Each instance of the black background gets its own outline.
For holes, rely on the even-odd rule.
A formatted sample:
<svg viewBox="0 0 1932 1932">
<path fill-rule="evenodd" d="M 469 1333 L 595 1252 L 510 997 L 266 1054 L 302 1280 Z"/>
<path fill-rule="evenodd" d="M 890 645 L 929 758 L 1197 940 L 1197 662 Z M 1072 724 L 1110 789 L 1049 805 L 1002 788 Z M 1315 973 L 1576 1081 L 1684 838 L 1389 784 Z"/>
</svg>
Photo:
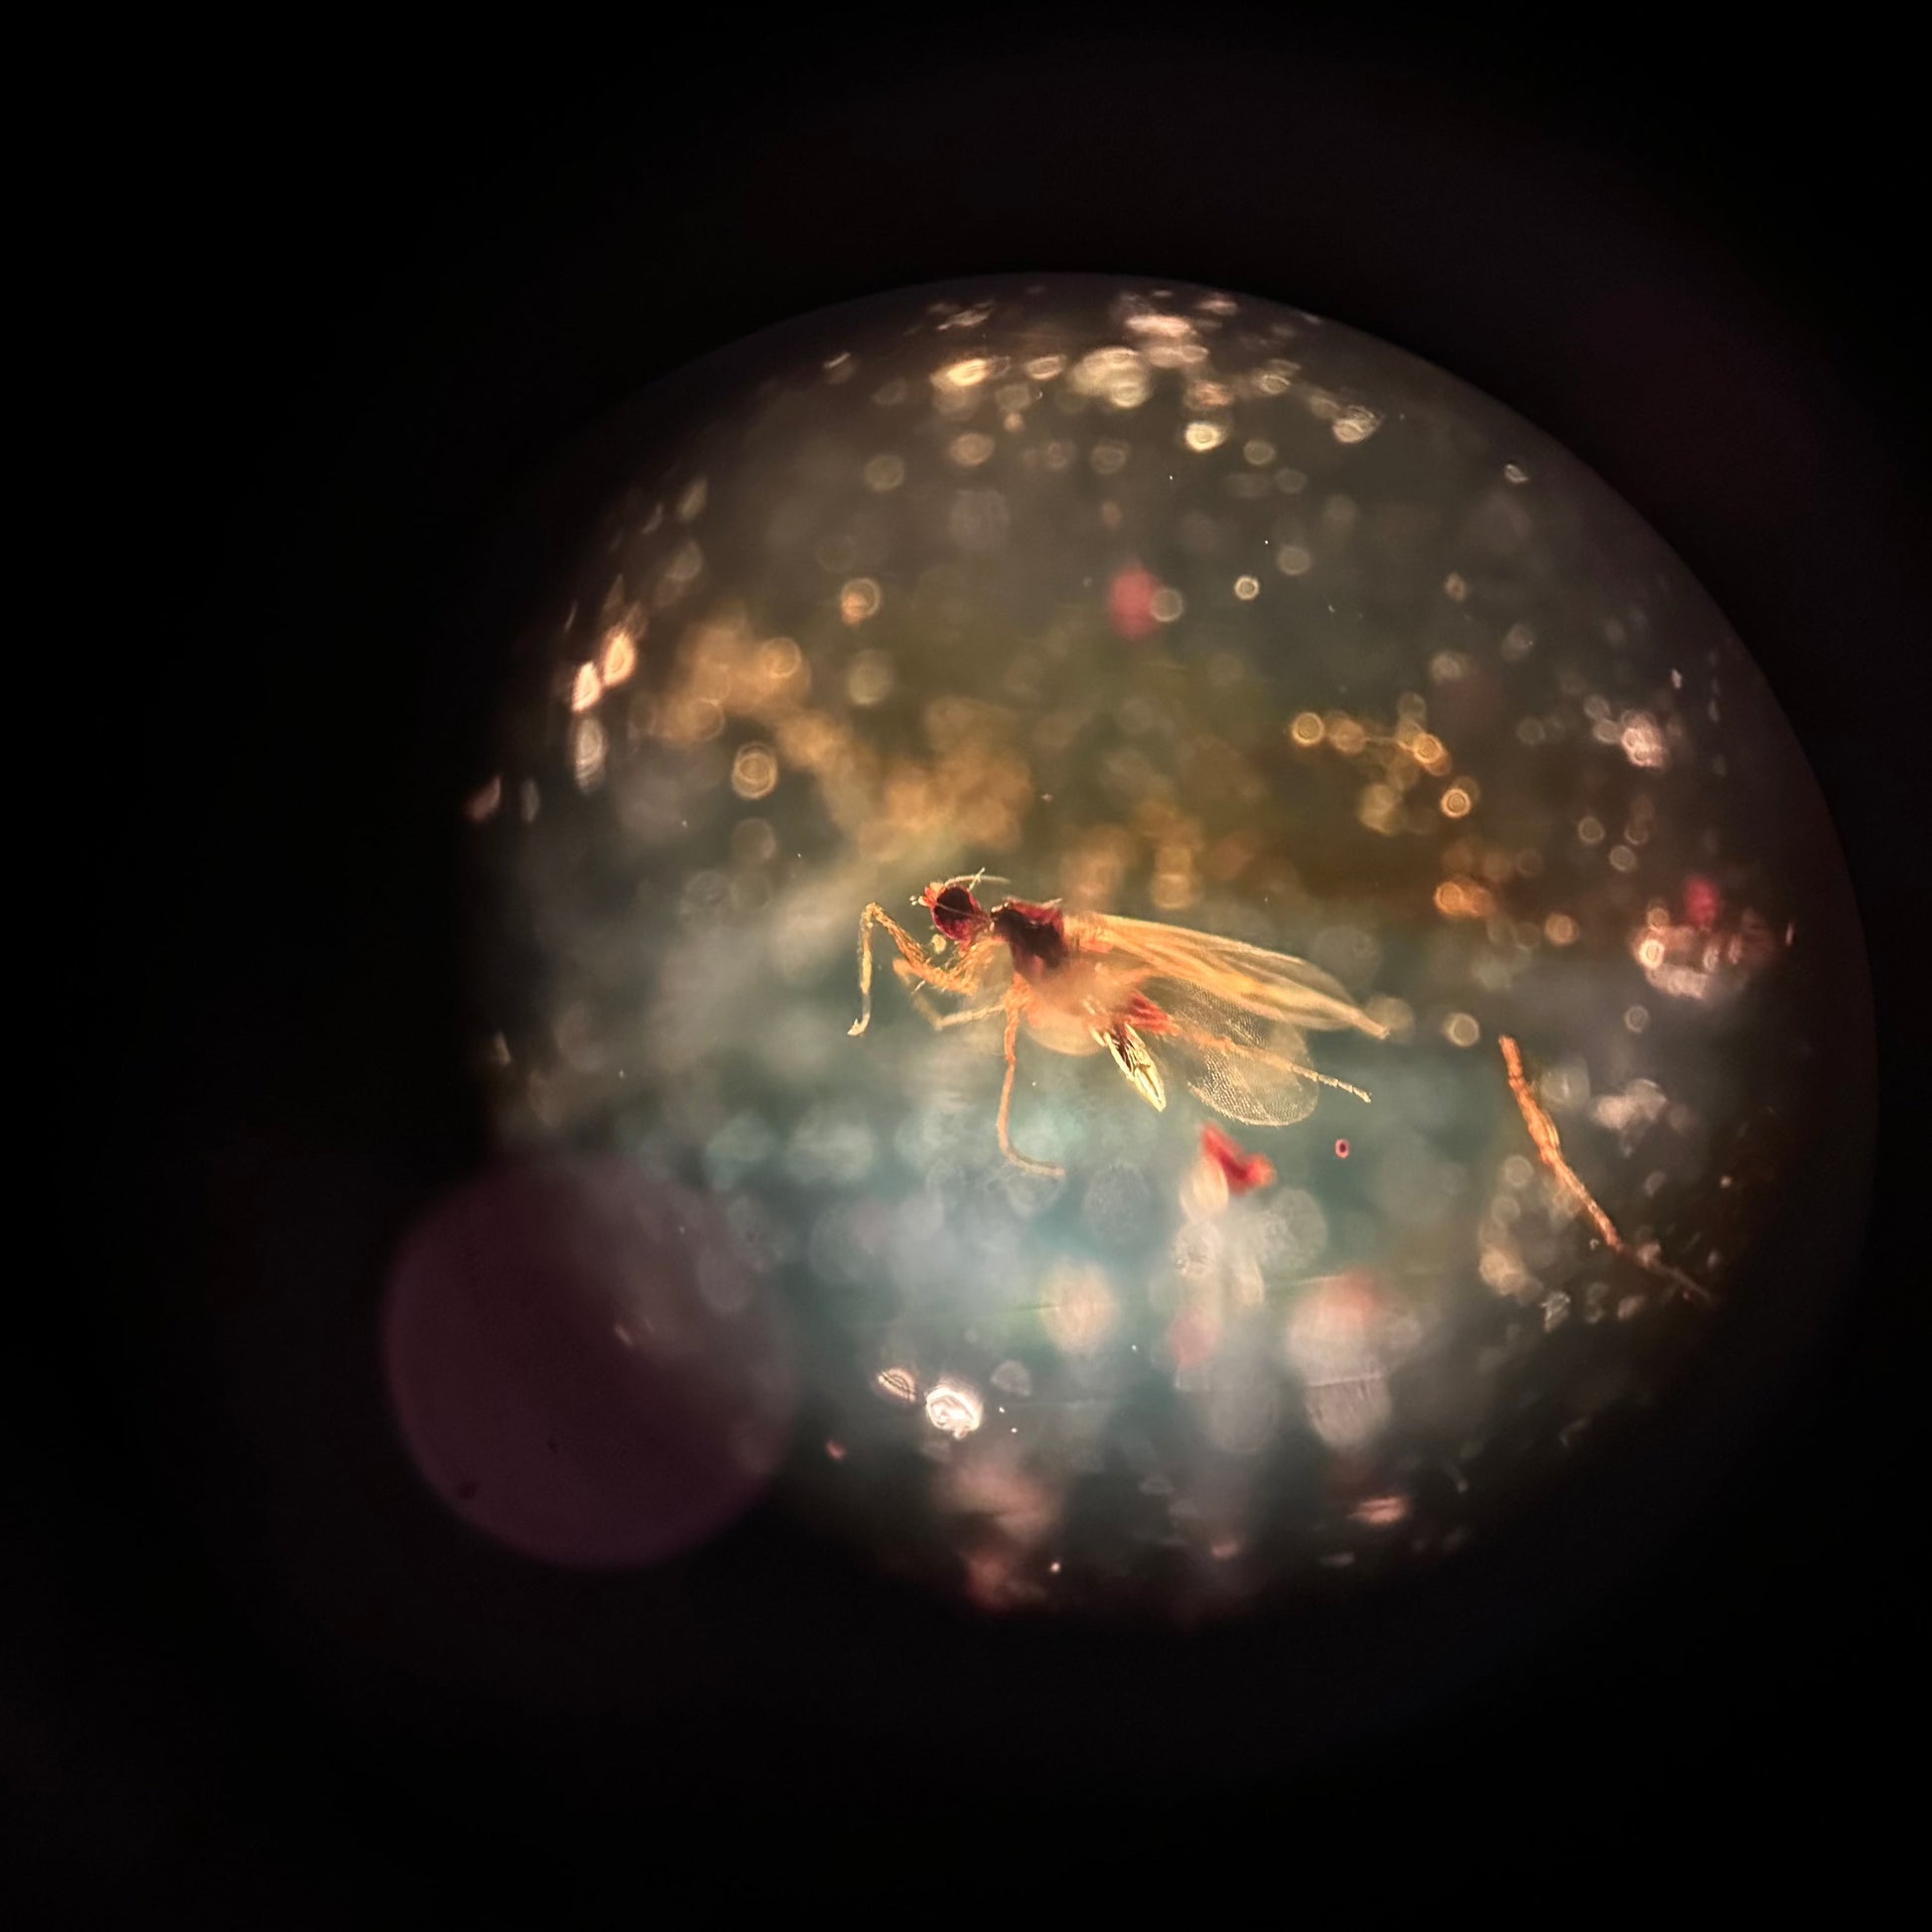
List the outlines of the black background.
<svg viewBox="0 0 1932 1932">
<path fill-rule="evenodd" d="M 105 229 L 117 345 L 91 372 L 137 579 L 110 617 L 135 738 L 113 825 L 117 904 L 110 1226 L 129 1251 L 74 1295 L 81 1329 L 51 1370 L 68 1413 L 14 1543 L 7 1732 L 27 1882 L 70 1918 L 108 1894 L 263 1924 L 546 1919 L 611 1881 L 628 1909 L 666 1908 L 672 1877 L 722 1898 L 750 1880 L 892 1914 L 1000 1911 L 1038 1870 L 1069 1903 L 1171 1882 L 1210 1911 L 1264 1876 L 1279 1910 L 1341 1883 L 1369 1906 L 1412 1894 L 1543 1912 L 1693 1869 L 1733 1893 L 1839 1872 L 1841 1905 L 1897 1866 L 1923 1685 L 1905 1600 L 1917 1495 L 1911 1306 L 1923 1278 L 1907 1163 L 1922 899 L 1926 396 L 1907 286 L 1926 203 L 1901 62 L 1859 41 L 1703 45 L 1639 24 L 1507 45 L 1224 13 L 1208 27 L 1072 32 L 979 8 L 945 22 L 692 18 L 660 39 L 555 51 L 300 43 L 270 59 L 170 44 L 125 146 Z M 1793 719 L 1841 830 L 1866 926 L 1886 1074 L 1874 1231 L 1858 1281 L 1716 1492 L 1618 1583 L 1524 1633 L 1508 1662 L 1343 1746 L 1213 1784 L 1189 1740 L 1178 1640 L 1124 1650 L 1111 1770 L 1047 1793 L 1021 1774 L 927 1775 L 948 1651 L 982 1669 L 998 1639 L 887 1594 L 838 1553 L 756 1518 L 680 1583 L 696 1611 L 809 1663 L 843 1599 L 920 1663 L 900 1731 L 784 1721 L 741 1689 L 658 1724 L 625 1686 L 600 1714 L 563 1691 L 559 1644 L 622 1652 L 623 1586 L 549 1578 L 473 1548 L 408 1487 L 357 1351 L 387 1244 L 482 1144 L 459 1080 L 451 799 L 474 777 L 489 691 L 473 640 L 543 580 L 544 543 L 477 562 L 535 472 L 639 386 L 711 348 L 804 309 L 925 279 L 1057 267 L 1170 276 L 1277 298 L 1387 338 L 1493 393 L 1578 453 L 1660 529 L 1728 614 Z M 387 1538 L 380 1589 L 321 1605 L 279 1583 L 277 1462 L 255 1455 L 246 1390 L 307 1351 L 364 1450 L 341 1485 Z M 441 1670 L 399 1590 L 538 1634 L 488 1651 L 498 1681 Z M 1013 1651 L 1055 1723 L 1050 1648 Z"/>
</svg>

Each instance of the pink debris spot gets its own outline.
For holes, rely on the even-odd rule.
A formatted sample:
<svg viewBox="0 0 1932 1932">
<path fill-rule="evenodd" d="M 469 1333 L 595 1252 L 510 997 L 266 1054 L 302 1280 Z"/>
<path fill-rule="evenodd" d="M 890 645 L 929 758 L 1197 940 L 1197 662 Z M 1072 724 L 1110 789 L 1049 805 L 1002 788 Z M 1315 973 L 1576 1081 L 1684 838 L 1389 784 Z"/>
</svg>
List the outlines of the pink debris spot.
<svg viewBox="0 0 1932 1932">
<path fill-rule="evenodd" d="M 843 1445 L 834 1441 L 826 1443 L 826 1454 L 835 1461 L 843 1460 L 847 1452 Z"/>
<path fill-rule="evenodd" d="M 1694 875 L 1686 879 L 1684 890 L 1685 912 L 1689 923 L 1701 930 L 1708 930 L 1717 924 L 1723 908 L 1722 895 L 1712 881 L 1702 876 Z"/>
<path fill-rule="evenodd" d="M 1137 641 L 1151 634 L 1157 626 L 1153 601 L 1162 588 L 1159 580 L 1136 563 L 1122 570 L 1114 579 L 1108 591 L 1107 610 L 1109 621 L 1116 633 L 1131 641 Z"/>
</svg>

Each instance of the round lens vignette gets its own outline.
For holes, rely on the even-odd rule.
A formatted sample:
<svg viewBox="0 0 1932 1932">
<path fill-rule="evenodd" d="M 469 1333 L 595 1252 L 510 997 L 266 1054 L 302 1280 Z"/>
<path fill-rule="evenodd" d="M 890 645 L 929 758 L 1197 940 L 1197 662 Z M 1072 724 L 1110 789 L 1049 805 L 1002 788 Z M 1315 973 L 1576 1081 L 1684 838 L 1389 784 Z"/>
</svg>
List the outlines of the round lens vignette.
<svg viewBox="0 0 1932 1932">
<path fill-rule="evenodd" d="M 1560 447 L 1450 376 L 1335 324 L 1219 291 L 1072 278 L 895 295 L 786 328 L 740 351 L 720 406 L 636 452 L 634 479 L 548 614 L 505 704 L 496 768 L 466 802 L 483 907 L 477 1061 L 505 1148 L 623 1156 L 643 1175 L 713 1195 L 734 1268 L 786 1311 L 805 1399 L 778 1494 L 899 1572 L 984 1608 L 1192 1617 L 1444 1557 L 1557 1479 L 1585 1433 L 1633 1416 L 1707 1334 L 1786 1169 L 1783 1134 L 1807 1092 L 1808 930 L 1788 800 L 1816 792 L 1783 719 L 1724 620 L 1658 539 Z M 643 1318 L 621 1322 L 626 1347 L 674 1347 Z"/>
</svg>

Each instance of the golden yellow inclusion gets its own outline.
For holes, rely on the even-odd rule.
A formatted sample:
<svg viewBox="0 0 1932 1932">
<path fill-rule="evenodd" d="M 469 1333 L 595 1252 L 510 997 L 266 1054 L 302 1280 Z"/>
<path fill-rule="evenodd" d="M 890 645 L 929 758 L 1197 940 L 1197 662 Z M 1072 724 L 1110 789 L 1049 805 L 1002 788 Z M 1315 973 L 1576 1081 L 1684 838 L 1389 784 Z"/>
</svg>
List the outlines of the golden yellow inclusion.
<svg viewBox="0 0 1932 1932">
<path fill-rule="evenodd" d="M 637 663 L 637 640 L 631 629 L 623 624 L 613 627 L 607 635 L 599 664 L 602 686 L 609 689 L 627 681 L 634 671 Z"/>
<path fill-rule="evenodd" d="M 688 746 L 718 738 L 732 725 L 760 727 L 764 736 L 734 755 L 733 779 L 740 796 L 763 798 L 787 771 L 802 773 L 816 783 L 825 809 L 869 861 L 889 861 L 942 836 L 966 840 L 985 850 L 1007 850 L 1017 841 L 1036 789 L 1027 759 L 1011 748 L 1017 716 L 1010 710 L 965 699 L 941 698 L 925 706 L 921 721 L 932 755 L 882 751 L 835 710 L 814 705 L 810 667 L 794 639 L 760 636 L 738 615 L 727 615 L 692 627 L 661 690 L 635 693 L 628 707 L 628 735 Z M 890 652 L 870 650 L 854 661 L 855 702 L 875 702 L 893 688 L 897 670 Z M 870 580 L 855 580 L 842 595 L 861 595 Z"/>
<path fill-rule="evenodd" d="M 1468 774 L 1454 774 L 1450 753 L 1441 737 L 1425 728 L 1426 701 L 1417 693 L 1405 693 L 1397 704 L 1398 716 L 1393 725 L 1361 719 L 1339 710 L 1322 715 L 1308 710 L 1296 715 L 1285 728 L 1292 745 L 1309 752 L 1324 744 L 1346 759 L 1363 759 L 1377 773 L 1365 783 L 1357 801 L 1356 816 L 1365 826 L 1388 837 L 1421 827 L 1409 808 L 1409 797 L 1424 777 L 1449 781 L 1436 800 L 1439 812 L 1452 821 L 1467 818 L 1480 800 L 1479 784 Z M 1450 895 L 1449 904 L 1438 898 L 1438 907 L 1449 916 L 1474 916 L 1473 901 Z"/>
</svg>

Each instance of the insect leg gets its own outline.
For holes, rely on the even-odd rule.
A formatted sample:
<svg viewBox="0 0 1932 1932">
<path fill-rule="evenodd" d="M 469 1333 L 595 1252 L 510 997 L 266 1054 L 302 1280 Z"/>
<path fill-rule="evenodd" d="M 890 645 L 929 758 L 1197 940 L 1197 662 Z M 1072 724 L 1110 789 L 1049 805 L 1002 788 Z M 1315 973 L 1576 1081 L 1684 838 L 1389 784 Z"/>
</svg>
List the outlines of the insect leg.
<svg viewBox="0 0 1932 1932">
<path fill-rule="evenodd" d="M 1005 1032 L 1005 1075 L 997 1122 L 999 1145 L 1008 1161 L 1026 1171 L 1054 1178 L 1064 1177 L 1064 1170 L 1060 1167 L 1036 1162 L 1019 1153 L 1012 1146 L 1009 1129 L 1011 1107 L 1017 1071 L 1017 1044 L 1024 1008 L 1020 1001 L 1010 998 L 1007 1004 L 1007 1024 Z"/>
<path fill-rule="evenodd" d="M 1006 1010 L 1004 1001 L 985 1007 L 947 1013 L 935 1010 L 923 996 L 931 989 L 903 960 L 895 960 L 895 971 L 908 987 L 914 1009 L 938 1031 L 1000 1015 Z"/>
<path fill-rule="evenodd" d="M 854 1037 L 866 1032 L 870 1022 L 873 967 L 870 940 L 873 924 L 883 925 L 892 937 L 906 966 L 923 982 L 950 992 L 966 992 L 972 984 L 961 975 L 935 964 L 912 936 L 897 924 L 877 902 L 868 904 L 860 918 L 858 953 L 862 1014 L 848 1031 Z"/>
<path fill-rule="evenodd" d="M 1002 1004 L 941 1015 L 928 1013 L 928 1017 L 936 1030 L 944 1030 L 997 1016 L 1005 1010 Z"/>
</svg>

